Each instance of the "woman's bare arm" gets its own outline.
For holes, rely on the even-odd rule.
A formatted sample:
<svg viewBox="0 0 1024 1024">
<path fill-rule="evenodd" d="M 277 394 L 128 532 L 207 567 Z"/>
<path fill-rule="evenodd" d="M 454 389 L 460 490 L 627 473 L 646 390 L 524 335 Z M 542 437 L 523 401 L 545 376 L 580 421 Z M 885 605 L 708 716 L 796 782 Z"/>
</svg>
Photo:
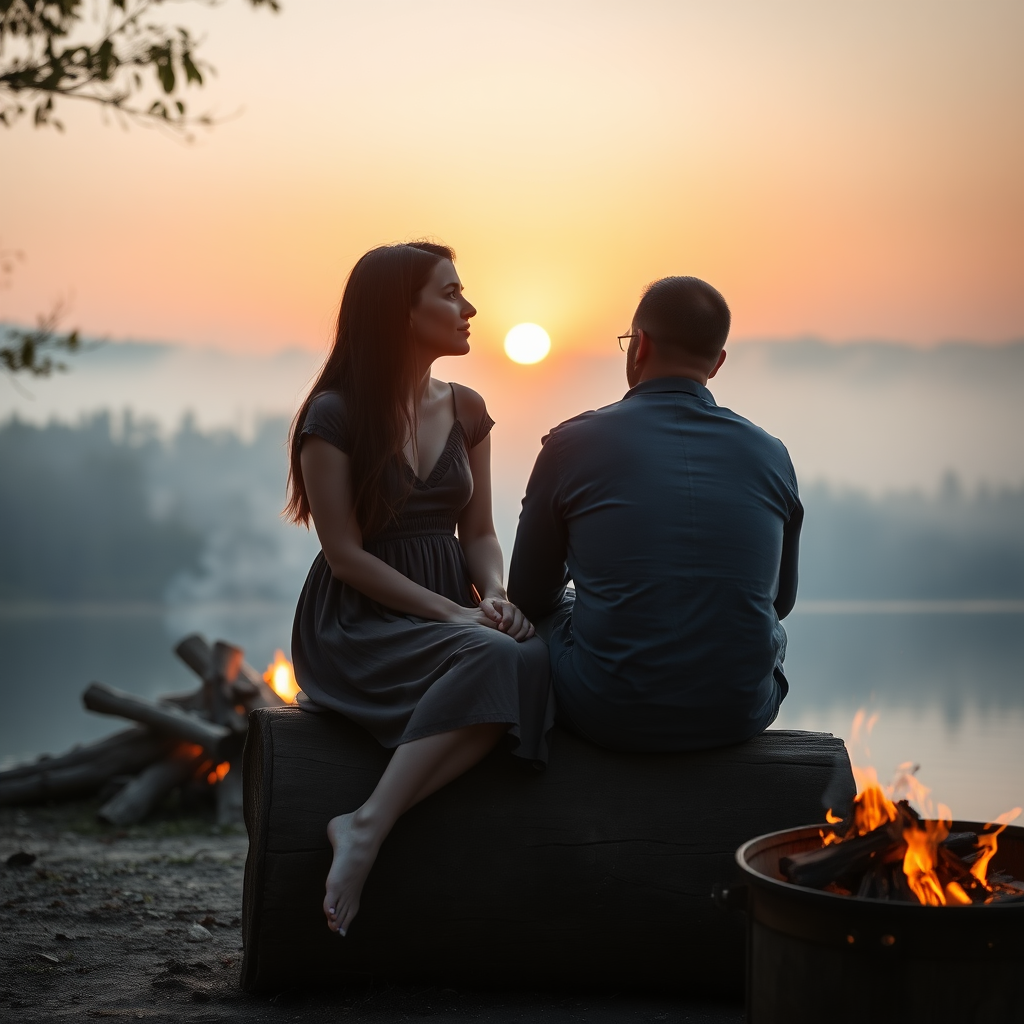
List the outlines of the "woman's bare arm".
<svg viewBox="0 0 1024 1024">
<path fill-rule="evenodd" d="M 414 582 L 383 561 L 363 549 L 361 531 L 356 518 L 349 457 L 322 438 L 310 434 L 303 441 L 300 457 L 303 480 L 320 543 L 333 575 L 375 601 L 398 612 L 445 622 L 470 622 L 494 627 L 498 624 L 491 615 L 479 608 L 467 608 Z"/>
<path fill-rule="evenodd" d="M 466 557 L 471 579 L 482 597 L 507 598 L 503 583 L 503 557 L 493 524 L 490 464 L 490 437 L 488 436 L 469 451 L 469 460 L 473 478 L 473 496 L 460 515 L 458 526 L 460 542 Z"/>
<path fill-rule="evenodd" d="M 482 608 L 491 608 L 502 617 L 497 627 L 520 641 L 534 635 L 534 628 L 515 605 L 508 601 L 503 582 L 503 557 L 493 524 L 490 461 L 490 437 L 487 436 L 468 452 L 474 487 L 472 498 L 461 514 L 458 523 L 459 538 L 465 555 L 471 579 L 483 599 Z"/>
</svg>

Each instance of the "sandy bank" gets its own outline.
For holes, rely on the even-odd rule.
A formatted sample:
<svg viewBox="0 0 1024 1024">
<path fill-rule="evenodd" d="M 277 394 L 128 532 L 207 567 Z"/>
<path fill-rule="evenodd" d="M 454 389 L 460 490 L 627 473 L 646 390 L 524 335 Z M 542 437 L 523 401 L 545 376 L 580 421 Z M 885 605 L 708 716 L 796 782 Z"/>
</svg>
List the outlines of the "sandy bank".
<svg viewBox="0 0 1024 1024">
<path fill-rule="evenodd" d="M 247 841 L 243 830 L 218 830 L 203 812 L 191 817 L 170 817 L 124 831 L 97 826 L 94 801 L 50 807 L 0 809 L 0 1013 L 7 1022 L 73 1022 L 103 1019 L 209 1022 L 292 1021 L 394 1022 L 428 1018 L 435 1021 L 538 1022 L 664 1022 L 668 1024 L 722 1024 L 744 1020 L 741 1007 L 622 993 L 592 994 L 472 991 L 386 986 L 330 992 L 285 991 L 268 1000 L 246 996 L 237 988 L 241 954 L 239 908 Z M 8 856 L 20 852 L 36 855 L 32 864 L 6 866 Z"/>
</svg>

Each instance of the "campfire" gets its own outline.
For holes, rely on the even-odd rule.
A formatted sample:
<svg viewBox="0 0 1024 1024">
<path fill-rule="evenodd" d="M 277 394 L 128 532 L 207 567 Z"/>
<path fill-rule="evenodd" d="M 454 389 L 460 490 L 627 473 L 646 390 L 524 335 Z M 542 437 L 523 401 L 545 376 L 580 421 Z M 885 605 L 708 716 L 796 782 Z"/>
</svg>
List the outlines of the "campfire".
<svg viewBox="0 0 1024 1024">
<path fill-rule="evenodd" d="M 793 883 L 841 895 L 940 906 L 1024 902 L 1024 882 L 1005 872 L 990 871 L 990 863 L 997 851 L 999 834 L 1022 813 L 1018 806 L 977 831 L 951 831 L 953 813 L 943 804 L 933 807 L 929 791 L 916 777 L 917 766 L 907 763 L 900 766 L 893 784 L 883 788 L 873 768 L 853 768 L 858 791 L 851 811 L 842 817 L 829 810 L 825 818 L 830 828 L 820 829 L 821 847 L 781 858 L 778 866 L 783 876 Z M 854 721 L 853 737 L 856 741 L 865 725 L 865 712 L 859 711 Z M 867 733 L 877 719 L 877 715 L 867 722 Z M 922 809 L 922 815 L 910 805 L 912 801 Z"/>
<path fill-rule="evenodd" d="M 42 757 L 37 762 L 0 773 L 0 804 L 28 803 L 84 796 L 99 792 L 104 799 L 98 815 L 104 822 L 122 826 L 143 821 L 173 790 L 187 787 L 212 789 L 221 825 L 241 820 L 241 758 L 249 713 L 258 708 L 295 702 L 298 689 L 291 666 L 281 649 L 263 675 L 245 663 L 243 649 L 219 640 L 211 646 L 202 636 L 195 634 L 185 637 L 173 650 L 201 679 L 201 687 L 188 693 L 167 695 L 154 701 L 92 682 L 83 693 L 83 703 L 91 711 L 127 719 L 137 724 L 96 743 L 80 746 L 59 757 Z"/>
</svg>

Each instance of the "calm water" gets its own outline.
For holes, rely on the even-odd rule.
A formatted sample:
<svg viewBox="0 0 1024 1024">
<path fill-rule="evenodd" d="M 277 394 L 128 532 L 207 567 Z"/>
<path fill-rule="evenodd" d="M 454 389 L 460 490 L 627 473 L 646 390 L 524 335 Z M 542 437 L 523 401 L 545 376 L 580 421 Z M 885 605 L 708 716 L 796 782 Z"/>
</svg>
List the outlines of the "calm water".
<svg viewBox="0 0 1024 1024">
<path fill-rule="evenodd" d="M 870 758 L 885 779 L 901 761 L 920 763 L 919 777 L 961 818 L 988 818 L 1024 802 L 1024 616 L 1019 609 L 997 614 L 929 613 L 916 609 L 900 615 L 880 604 L 877 611 L 800 608 L 785 622 L 790 637 L 787 671 L 793 687 L 775 727 L 820 729 L 848 737 L 853 716 L 861 706 L 880 713 L 870 741 Z M 284 605 L 196 607 L 171 613 L 156 607 L 133 612 L 87 609 L 58 614 L 28 609 L 0 613 L 0 643 L 6 654 L 0 686 L 4 711 L 0 724 L 0 762 L 5 766 L 43 752 L 58 753 L 78 742 L 99 738 L 120 725 L 81 708 L 80 692 L 93 679 L 147 696 L 195 687 L 195 676 L 171 654 L 172 643 L 189 631 L 200 631 L 211 640 L 222 637 L 245 647 L 249 662 L 262 670 L 278 647 L 288 648 L 292 608 Z"/>
</svg>

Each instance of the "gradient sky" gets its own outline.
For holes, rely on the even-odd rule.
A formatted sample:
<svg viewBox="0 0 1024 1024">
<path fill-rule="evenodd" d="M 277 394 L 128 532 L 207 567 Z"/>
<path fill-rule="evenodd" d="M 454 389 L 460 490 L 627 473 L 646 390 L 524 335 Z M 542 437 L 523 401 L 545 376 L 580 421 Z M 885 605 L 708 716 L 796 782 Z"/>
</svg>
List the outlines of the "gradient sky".
<svg viewBox="0 0 1024 1024">
<path fill-rule="evenodd" d="M 99 113 L 64 103 L 65 134 L 34 129 L 28 120 L 1 132 L 0 243 L 26 252 L 26 262 L 0 300 L 0 318 L 28 320 L 60 296 L 72 299 L 71 321 L 91 333 L 266 351 L 324 345 L 346 271 L 362 251 L 377 243 L 431 234 L 455 246 L 468 294 L 480 309 L 476 343 L 496 350 L 509 327 L 526 319 L 547 327 L 556 351 L 607 350 L 627 324 L 644 283 L 670 273 L 696 273 L 720 287 L 734 310 L 734 339 L 818 335 L 829 340 L 880 338 L 927 344 L 954 338 L 993 342 L 1024 336 L 1024 3 L 1014 2 L 672 2 L 387 0 L 364 3 L 285 0 L 278 16 L 229 0 L 217 10 L 168 4 L 169 16 L 199 28 L 219 77 L 191 98 L 194 108 L 237 115 L 187 147 L 152 131 L 105 125 Z"/>
</svg>

